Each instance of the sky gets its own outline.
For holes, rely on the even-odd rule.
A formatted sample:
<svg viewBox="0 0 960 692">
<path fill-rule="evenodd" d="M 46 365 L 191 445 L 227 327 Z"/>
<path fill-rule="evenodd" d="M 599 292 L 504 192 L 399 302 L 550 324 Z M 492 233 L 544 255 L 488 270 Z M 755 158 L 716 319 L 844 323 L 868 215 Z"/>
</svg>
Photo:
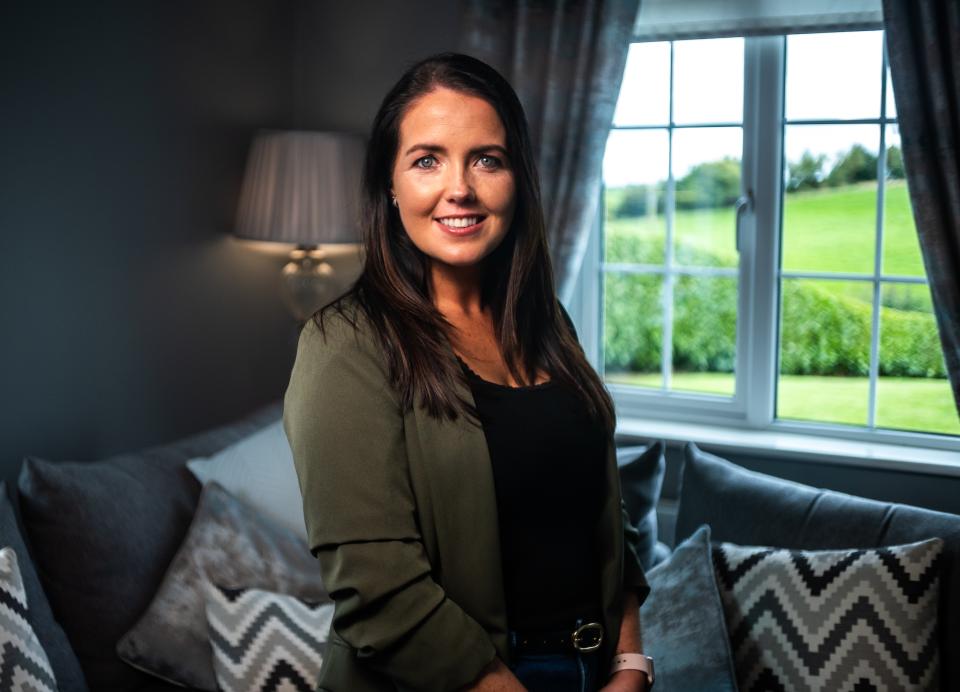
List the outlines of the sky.
<svg viewBox="0 0 960 692">
<path fill-rule="evenodd" d="M 881 113 L 882 31 L 839 34 L 804 34 L 787 37 L 786 116 L 785 148 L 788 161 L 798 160 L 805 149 L 827 155 L 827 171 L 837 154 L 858 143 L 877 153 L 881 128 L 877 125 L 790 125 L 790 120 L 875 118 Z M 743 97 L 744 39 L 738 38 L 677 41 L 674 45 L 674 123 L 679 124 L 729 123 L 734 126 L 674 130 L 673 161 L 675 177 L 682 177 L 694 164 L 730 156 L 741 158 Z M 614 126 L 668 124 L 670 113 L 670 51 L 668 42 L 638 43 L 631 46 L 614 118 Z M 607 187 L 655 182 L 666 179 L 669 159 L 667 130 L 613 130 L 609 137 L 604 159 L 604 177 Z M 887 79 L 887 117 L 895 117 L 892 92 Z M 899 144 L 899 138 L 894 124 L 887 131 L 888 143 Z"/>
</svg>

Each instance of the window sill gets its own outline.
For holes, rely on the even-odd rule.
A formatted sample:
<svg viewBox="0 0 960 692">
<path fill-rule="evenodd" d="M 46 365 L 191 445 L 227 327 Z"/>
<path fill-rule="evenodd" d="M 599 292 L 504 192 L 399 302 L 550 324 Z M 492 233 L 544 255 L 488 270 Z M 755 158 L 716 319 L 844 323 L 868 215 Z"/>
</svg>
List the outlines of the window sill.
<svg viewBox="0 0 960 692">
<path fill-rule="evenodd" d="M 761 431 L 692 423 L 685 423 L 633 417 L 620 417 L 616 431 L 618 436 L 648 439 L 662 439 L 669 443 L 681 444 L 692 441 L 721 451 L 790 459 L 797 459 L 875 469 L 893 470 L 934 475 L 960 477 L 960 452 L 881 443 L 846 440 L 787 432 L 765 430 Z"/>
</svg>

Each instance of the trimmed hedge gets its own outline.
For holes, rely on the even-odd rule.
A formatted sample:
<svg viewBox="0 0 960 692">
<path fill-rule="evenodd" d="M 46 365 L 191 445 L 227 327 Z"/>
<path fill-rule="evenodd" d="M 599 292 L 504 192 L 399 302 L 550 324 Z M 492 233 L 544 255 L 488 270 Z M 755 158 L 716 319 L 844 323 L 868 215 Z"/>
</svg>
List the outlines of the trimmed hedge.
<svg viewBox="0 0 960 692">
<path fill-rule="evenodd" d="M 867 375 L 869 370 L 871 305 L 853 297 L 836 294 L 814 281 L 784 281 L 782 298 L 781 373 L 794 375 Z M 724 277 L 679 276 L 674 287 L 673 358 L 675 369 L 683 371 L 733 372 L 735 358 L 737 294 L 736 279 Z M 660 370 L 662 331 L 662 276 L 648 274 L 607 274 L 605 280 L 605 367 L 611 371 L 653 372 Z M 945 366 L 934 319 L 930 313 L 881 307 L 880 375 L 946 378 Z M 608 262 L 660 263 L 664 255 L 663 240 L 647 240 L 631 234 L 617 234 L 607 238 Z M 717 258 L 697 248 L 683 247 L 676 251 L 686 265 L 717 266 Z"/>
</svg>

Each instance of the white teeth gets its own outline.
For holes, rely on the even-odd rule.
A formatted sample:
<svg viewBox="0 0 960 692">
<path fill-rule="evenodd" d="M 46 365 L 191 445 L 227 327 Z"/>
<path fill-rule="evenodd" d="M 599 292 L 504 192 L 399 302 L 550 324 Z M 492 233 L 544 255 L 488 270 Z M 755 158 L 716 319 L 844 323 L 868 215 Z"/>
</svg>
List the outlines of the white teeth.
<svg viewBox="0 0 960 692">
<path fill-rule="evenodd" d="M 454 218 L 441 218 L 437 220 L 444 224 L 451 227 L 462 228 L 476 224 L 480 221 L 480 217 L 474 217 Z"/>
</svg>

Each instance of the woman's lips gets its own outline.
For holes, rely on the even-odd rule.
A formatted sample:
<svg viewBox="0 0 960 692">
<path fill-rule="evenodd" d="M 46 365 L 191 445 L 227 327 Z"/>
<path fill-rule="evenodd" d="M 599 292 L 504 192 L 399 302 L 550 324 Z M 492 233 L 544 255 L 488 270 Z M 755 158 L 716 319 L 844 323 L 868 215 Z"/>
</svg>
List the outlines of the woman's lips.
<svg viewBox="0 0 960 692">
<path fill-rule="evenodd" d="M 486 218 L 487 217 L 481 217 L 477 223 L 464 227 L 458 227 L 450 226 L 436 219 L 434 220 L 442 230 L 452 235 L 460 236 L 467 235 L 479 231 Z"/>
</svg>

